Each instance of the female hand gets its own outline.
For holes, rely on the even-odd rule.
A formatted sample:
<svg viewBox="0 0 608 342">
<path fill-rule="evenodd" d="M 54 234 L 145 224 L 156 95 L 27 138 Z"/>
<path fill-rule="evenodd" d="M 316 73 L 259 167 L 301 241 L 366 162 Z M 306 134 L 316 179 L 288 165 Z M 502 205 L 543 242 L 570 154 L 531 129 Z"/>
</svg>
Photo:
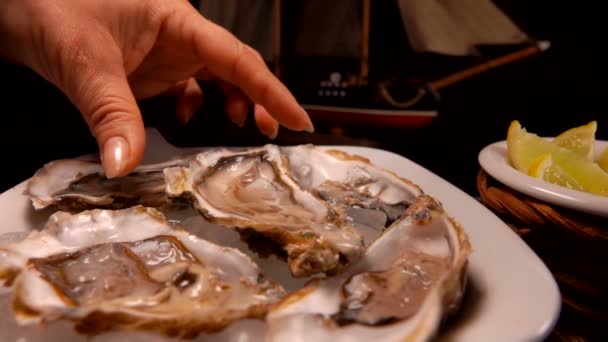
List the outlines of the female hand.
<svg viewBox="0 0 608 342">
<path fill-rule="evenodd" d="M 233 122 L 242 125 L 246 118 L 249 100 L 255 104 L 255 121 L 260 130 L 270 137 L 276 136 L 279 124 L 294 130 L 314 130 L 310 119 L 288 90 L 268 69 L 259 54 L 222 28 L 207 20 L 185 0 L 55 0 L 51 1 L 29 0 L 3 0 L 0 7 L 0 54 L 16 62 L 25 64 L 64 92 L 83 115 L 98 143 L 104 168 L 108 177 L 125 176 L 140 163 L 145 147 L 145 130 L 136 99 L 150 97 L 167 91 L 178 94 L 177 115 L 181 121 L 187 122 L 202 99 L 201 91 L 193 77 L 217 80 L 226 94 L 226 112 Z"/>
</svg>

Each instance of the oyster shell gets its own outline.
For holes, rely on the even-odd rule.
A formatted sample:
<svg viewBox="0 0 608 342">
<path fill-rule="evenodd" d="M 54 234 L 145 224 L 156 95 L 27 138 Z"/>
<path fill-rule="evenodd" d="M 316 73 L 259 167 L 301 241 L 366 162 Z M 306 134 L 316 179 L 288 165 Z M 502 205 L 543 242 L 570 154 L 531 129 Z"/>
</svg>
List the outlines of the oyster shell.
<svg viewBox="0 0 608 342">
<path fill-rule="evenodd" d="M 459 306 L 465 286 L 467 258 L 470 252 L 470 245 L 462 228 L 445 213 L 439 202 L 422 193 L 402 216 L 397 220 L 372 243 L 358 262 L 338 276 L 316 281 L 301 289 L 290 294 L 273 308 L 268 315 L 269 341 L 346 341 L 355 336 L 361 340 L 402 341 L 424 341 L 433 337 L 443 317 L 454 311 Z"/>
<path fill-rule="evenodd" d="M 416 184 L 389 171 L 373 164 L 368 159 L 355 155 L 350 155 L 342 151 L 333 149 L 325 149 L 312 145 L 300 145 L 283 149 L 288 157 L 293 178 L 306 190 L 335 206 L 344 208 L 349 219 L 358 230 L 363 234 L 365 243 L 369 245 L 382 231 L 386 227 L 400 217 L 406 208 L 423 192 Z"/>
<path fill-rule="evenodd" d="M 334 272 L 358 259 L 363 250 L 363 237 L 352 225 L 342 208 L 334 206 L 303 189 L 293 178 L 285 155 L 278 146 L 268 145 L 263 147 L 241 151 L 232 151 L 221 149 L 202 153 L 187 167 L 175 167 L 165 169 L 167 192 L 170 197 L 188 197 L 205 218 L 211 222 L 242 229 L 252 229 L 278 243 L 286 251 L 291 274 L 297 277 L 307 276 L 322 272 Z"/>
<path fill-rule="evenodd" d="M 102 165 L 97 161 L 74 159 L 65 159 L 53 161 L 48 163 L 38 170 L 28 183 L 25 193 L 29 196 L 35 209 L 41 209 L 53 205 L 62 210 L 72 211 L 97 208 L 114 209 L 120 209 L 135 205 L 142 205 L 150 207 L 160 207 L 174 204 L 169 201 L 165 193 L 165 184 L 163 169 L 171 166 L 186 165 L 194 156 L 184 156 L 166 162 L 139 166 L 135 171 L 125 177 L 106 179 Z"/>
<path fill-rule="evenodd" d="M 327 150 L 311 145 L 299 145 L 299 146 L 283 148 L 288 158 L 293 177 L 304 189 L 313 193 L 320 198 L 331 203 L 350 208 L 354 207 L 379 210 L 385 213 L 389 223 L 397 219 L 403 212 L 423 191 L 414 183 L 391 172 L 374 165 L 366 158 L 347 154 L 339 150 Z"/>
<path fill-rule="evenodd" d="M 75 322 L 77 330 L 83 333 L 92 334 L 114 329 L 158 331 L 172 336 L 191 337 L 203 332 L 217 331 L 242 318 L 263 318 L 270 304 L 284 296 L 282 287 L 264 278 L 257 266 L 244 254 L 236 249 L 218 246 L 170 225 L 161 213 L 154 209 L 138 206 L 116 211 L 95 209 L 74 215 L 64 212 L 54 213 L 41 231 L 32 231 L 23 241 L 6 243 L 0 246 L 0 279 L 7 285 L 14 285 L 13 309 L 18 323 L 29 324 L 67 319 Z"/>
</svg>

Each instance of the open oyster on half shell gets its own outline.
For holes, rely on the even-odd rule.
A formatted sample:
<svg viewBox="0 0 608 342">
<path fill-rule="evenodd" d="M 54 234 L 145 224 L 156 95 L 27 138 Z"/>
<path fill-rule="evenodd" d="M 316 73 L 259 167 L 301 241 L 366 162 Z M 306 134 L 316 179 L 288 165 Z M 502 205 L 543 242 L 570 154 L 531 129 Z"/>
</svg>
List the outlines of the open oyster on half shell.
<svg viewBox="0 0 608 342">
<path fill-rule="evenodd" d="M 471 247 L 461 226 L 446 214 L 440 203 L 423 193 L 404 213 L 367 248 L 364 256 L 354 265 L 338 276 L 315 281 L 307 286 L 290 294 L 272 309 L 267 318 L 269 326 L 268 341 L 350 341 L 354 339 L 364 341 L 426 341 L 435 336 L 442 319 L 457 309 L 463 295 L 466 279 L 467 260 Z"/>
<path fill-rule="evenodd" d="M 73 211 L 98 208 L 111 209 L 121 209 L 136 205 L 155 207 L 171 206 L 178 204 L 169 200 L 165 192 L 165 183 L 163 170 L 168 167 L 182 165 L 187 165 L 194 155 L 175 158 L 166 162 L 139 166 L 129 175 L 122 177 L 110 179 L 106 178 L 102 165 L 98 160 L 65 159 L 49 162 L 36 172 L 28 182 L 25 193 L 29 196 L 35 209 L 42 209 L 48 206 L 54 206 L 62 210 Z"/>
<path fill-rule="evenodd" d="M 359 258 L 364 248 L 363 237 L 348 219 L 343 208 L 332 204 L 303 189 L 292 176 L 287 157 L 278 146 L 268 145 L 264 147 L 239 151 L 221 149 L 200 153 L 188 167 L 175 167 L 165 169 L 168 196 L 189 198 L 204 217 L 211 222 L 241 229 L 251 229 L 279 244 L 286 253 L 290 270 L 293 276 L 302 277 L 324 272 L 335 272 Z"/>
<path fill-rule="evenodd" d="M 326 201 L 347 208 L 359 208 L 376 210 L 384 213 L 389 224 L 401 216 L 405 209 L 415 201 L 422 191 L 419 187 L 410 181 L 391 172 L 374 165 L 367 159 L 359 156 L 350 155 L 339 150 L 331 149 L 327 150 L 311 145 L 301 145 L 284 148 L 290 165 L 291 173 L 300 186 Z"/>
<path fill-rule="evenodd" d="M 282 287 L 264 277 L 255 263 L 243 253 L 233 248 L 219 246 L 199 238 L 169 224 L 162 214 L 154 209 L 137 206 L 117 211 L 96 209 L 73 215 L 65 212 L 56 212 L 41 231 L 32 231 L 24 240 L 0 245 L 0 279 L 6 285 L 13 285 L 13 310 L 18 322 L 22 324 L 44 323 L 64 318 L 75 322 L 77 331 L 88 334 L 94 334 L 109 330 L 141 330 L 161 332 L 172 336 L 191 337 L 201 333 L 218 331 L 235 321 L 245 318 L 264 318 L 269 306 L 285 295 Z"/>
</svg>

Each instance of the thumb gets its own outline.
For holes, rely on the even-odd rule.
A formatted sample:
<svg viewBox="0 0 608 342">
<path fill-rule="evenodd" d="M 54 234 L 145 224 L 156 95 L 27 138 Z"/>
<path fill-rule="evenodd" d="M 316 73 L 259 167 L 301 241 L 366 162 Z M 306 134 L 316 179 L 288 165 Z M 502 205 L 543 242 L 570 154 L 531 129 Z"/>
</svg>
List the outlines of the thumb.
<svg viewBox="0 0 608 342">
<path fill-rule="evenodd" d="M 145 147 L 145 129 L 138 106 L 129 85 L 122 66 L 115 68 L 111 71 L 108 64 L 97 64 L 93 68 L 101 68 L 84 72 L 76 70 L 74 76 L 67 78 L 72 80 L 71 91 L 66 91 L 69 98 L 81 112 L 89 126 L 98 143 L 103 166 L 108 178 L 123 176 L 132 171 L 141 161 Z"/>
</svg>

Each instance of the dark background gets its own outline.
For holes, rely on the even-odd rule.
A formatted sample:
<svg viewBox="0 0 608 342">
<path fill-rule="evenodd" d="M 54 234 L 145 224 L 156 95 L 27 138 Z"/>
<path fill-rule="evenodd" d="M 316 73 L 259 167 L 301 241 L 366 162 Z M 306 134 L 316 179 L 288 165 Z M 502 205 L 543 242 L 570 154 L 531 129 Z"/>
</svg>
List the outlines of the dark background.
<svg viewBox="0 0 608 342">
<path fill-rule="evenodd" d="M 438 117 L 431 125 L 421 128 L 358 127 L 347 125 L 317 124 L 316 134 L 281 132 L 276 142 L 282 144 L 304 143 L 357 144 L 374 146 L 396 152 L 424 166 L 472 195 L 476 195 L 475 179 L 478 168 L 477 155 L 486 144 L 505 139 L 507 128 L 512 119 L 517 119 L 530 131 L 544 135 L 554 135 L 568 128 L 594 120 L 598 121 L 597 139 L 608 139 L 608 110 L 605 98 L 606 54 L 602 51 L 606 42 L 603 13 L 592 1 L 495 1 L 517 24 L 533 37 L 551 41 L 552 46 L 546 53 L 493 70 L 442 90 Z M 30 176 L 47 161 L 96 151 L 96 145 L 79 114 L 60 92 L 28 69 L 3 61 L 0 65 L 0 152 L 2 156 L 0 179 L 0 192 L 5 190 Z M 210 99 L 187 127 L 181 127 L 173 117 L 173 99 L 161 97 L 140 101 L 147 125 L 158 127 L 169 140 L 177 145 L 254 145 L 268 142 L 250 124 L 240 131 L 221 114 L 221 94 L 204 84 Z M 388 29 L 386 24 L 374 27 L 376 37 L 372 44 L 372 59 L 381 65 L 383 61 L 399 59 L 399 49 L 390 43 L 390 33 L 376 32 Z M 416 58 L 411 60 L 411 70 L 423 72 L 449 71 L 463 61 L 450 62 L 440 58 Z M 386 16 L 395 15 L 388 12 L 372 19 L 372 25 L 379 25 Z M 398 29 L 391 34 L 399 35 Z"/>
</svg>

